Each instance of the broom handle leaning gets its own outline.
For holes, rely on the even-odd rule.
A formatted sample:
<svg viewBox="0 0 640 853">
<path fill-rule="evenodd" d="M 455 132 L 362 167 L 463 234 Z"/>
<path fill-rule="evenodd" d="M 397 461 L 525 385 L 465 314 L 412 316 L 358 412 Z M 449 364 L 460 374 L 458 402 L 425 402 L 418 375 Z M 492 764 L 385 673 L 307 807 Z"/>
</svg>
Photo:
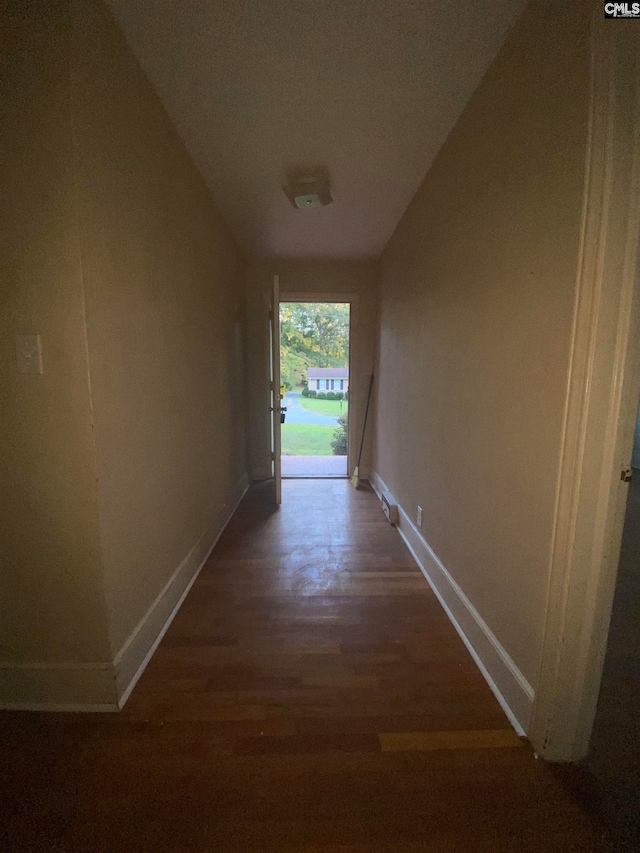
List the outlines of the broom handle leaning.
<svg viewBox="0 0 640 853">
<path fill-rule="evenodd" d="M 369 408 L 371 397 L 374 379 L 373 373 L 370 378 L 367 401 L 364 420 L 361 440 L 358 458 L 357 467 L 359 469 L 363 448 L 364 440 Z"/>
</svg>

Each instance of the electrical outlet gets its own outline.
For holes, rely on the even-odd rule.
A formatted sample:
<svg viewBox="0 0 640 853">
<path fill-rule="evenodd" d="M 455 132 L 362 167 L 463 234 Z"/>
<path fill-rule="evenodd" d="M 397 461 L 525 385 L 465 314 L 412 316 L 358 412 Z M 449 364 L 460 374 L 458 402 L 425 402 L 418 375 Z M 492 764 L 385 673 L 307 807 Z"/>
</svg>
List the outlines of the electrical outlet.
<svg viewBox="0 0 640 853">
<path fill-rule="evenodd" d="M 418 528 L 422 528 L 423 512 L 422 507 L 418 506 L 417 509 L 417 524 Z"/>
</svg>

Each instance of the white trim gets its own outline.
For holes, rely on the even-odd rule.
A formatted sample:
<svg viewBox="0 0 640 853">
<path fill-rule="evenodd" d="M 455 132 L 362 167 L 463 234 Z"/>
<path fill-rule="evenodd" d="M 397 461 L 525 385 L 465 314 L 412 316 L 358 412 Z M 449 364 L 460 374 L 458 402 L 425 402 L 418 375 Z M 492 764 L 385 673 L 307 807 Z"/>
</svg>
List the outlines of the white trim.
<svg viewBox="0 0 640 853">
<path fill-rule="evenodd" d="M 0 703 L 0 710 L 66 712 L 115 712 L 123 707 L 209 556 L 249 487 L 249 478 L 245 473 L 223 506 L 218 516 L 174 572 L 144 616 L 111 662 L 0 662 L 0 695 L 8 698 Z"/>
<path fill-rule="evenodd" d="M 114 658 L 113 664 L 118 666 L 136 640 L 139 634 L 153 617 L 153 615 L 185 569 L 194 562 L 194 557 L 205 547 L 203 543 L 210 542 L 212 537 L 215 536 L 214 546 L 230 517 L 227 508 L 229 501 L 222 506 L 221 513 L 225 513 L 227 519 L 221 528 L 218 518 L 213 522 L 202 535 L 186 556 L 181 562 L 122 646 Z M 231 501 L 233 508 L 230 515 L 232 515 L 247 489 L 247 478 L 245 474 L 234 489 Z M 208 548 L 206 556 L 208 557 L 213 545 Z M 190 573 L 191 581 L 193 581 L 193 573 Z"/>
<path fill-rule="evenodd" d="M 534 696 L 533 689 L 466 595 L 413 523 L 404 509 L 398 504 L 399 515 L 398 530 L 455 628 L 517 733 L 521 736 L 527 732 Z M 373 472 L 370 479 L 373 487 L 379 497 L 391 494 L 385 483 L 377 473 Z M 398 502 L 391 498 L 392 503 Z"/>
<path fill-rule="evenodd" d="M 270 310 L 270 320 L 269 329 L 270 333 L 271 379 L 271 400 L 270 407 L 272 419 L 271 433 L 272 437 L 272 451 L 275 503 L 279 508 L 282 500 L 282 476 L 281 451 L 282 441 L 281 418 L 281 391 L 280 306 L 280 282 L 278 274 L 273 276 Z"/>
<path fill-rule="evenodd" d="M 582 225 L 567 392 L 551 555 L 543 647 L 530 736 L 535 749 L 548 760 L 576 761 L 586 756 L 597 703 L 616 579 L 627 487 L 620 480 L 620 472 L 630 459 L 636 408 L 640 389 L 636 364 L 640 360 L 637 270 L 640 209 L 640 49 L 637 28 L 608 27 L 597 11 L 592 22 L 592 75 Z"/>
<path fill-rule="evenodd" d="M 179 566 L 115 657 L 114 661 L 119 708 L 123 707 L 149 662 L 191 588 L 249 487 L 249 476 L 245 473 L 222 508 L 220 515 L 202 536 Z"/>
<path fill-rule="evenodd" d="M 351 476 L 355 467 L 359 446 L 359 437 L 361 433 L 361 424 L 359 420 L 362 408 L 359 404 L 357 391 L 353 394 L 353 389 L 364 388 L 367 379 L 367 375 L 360 376 L 356 366 L 357 361 L 354 357 L 356 341 L 359 344 L 359 336 L 354 337 L 355 330 L 361 324 L 359 294 L 351 291 L 297 292 L 283 291 L 280 295 L 280 303 L 300 302 L 349 304 L 349 346 L 348 383 L 347 392 L 349 396 L 349 409 L 347 451 L 347 477 Z M 365 465 L 361 465 L 360 476 L 364 478 L 367 472 Z"/>
</svg>

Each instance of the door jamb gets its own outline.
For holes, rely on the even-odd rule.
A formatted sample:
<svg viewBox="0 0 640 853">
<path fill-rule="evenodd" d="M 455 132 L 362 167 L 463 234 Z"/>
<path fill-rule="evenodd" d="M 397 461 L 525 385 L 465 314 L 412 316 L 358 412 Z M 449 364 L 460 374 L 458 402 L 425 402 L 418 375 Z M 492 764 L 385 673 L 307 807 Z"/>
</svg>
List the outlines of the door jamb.
<svg viewBox="0 0 640 853">
<path fill-rule="evenodd" d="M 350 303 L 349 320 L 349 405 L 347 463 L 347 472 L 345 477 L 350 477 L 355 466 L 356 450 L 356 427 L 360 411 L 357 399 L 357 389 L 354 395 L 351 390 L 361 388 L 360 377 L 354 366 L 353 352 L 354 332 L 354 318 L 357 314 L 358 295 L 350 292 L 293 292 L 285 291 L 280 294 L 280 302 L 338 303 Z"/>
<path fill-rule="evenodd" d="M 555 514 L 542 654 L 530 733 L 532 743 L 538 754 L 552 761 L 578 761 L 587 754 L 596 708 L 608 635 L 628 487 L 620 480 L 621 470 L 630 460 L 640 383 L 640 303 L 638 291 L 638 243 L 640 231 L 640 45 L 636 28 L 608 26 L 599 9 L 592 22 L 592 56 L 590 106 L 581 241 Z"/>
</svg>

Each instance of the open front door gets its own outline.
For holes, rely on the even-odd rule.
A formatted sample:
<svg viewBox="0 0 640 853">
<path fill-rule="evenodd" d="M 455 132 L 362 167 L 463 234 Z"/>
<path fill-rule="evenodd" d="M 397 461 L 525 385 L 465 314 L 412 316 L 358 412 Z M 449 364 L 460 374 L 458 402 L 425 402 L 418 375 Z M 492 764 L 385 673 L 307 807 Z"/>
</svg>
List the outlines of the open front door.
<svg viewBox="0 0 640 853">
<path fill-rule="evenodd" d="M 272 445 L 273 471 L 275 486 L 275 497 L 277 505 L 281 505 L 281 413 L 280 360 L 279 279 L 276 274 L 273 279 L 270 309 L 270 338 L 271 360 L 271 403 L 272 425 Z"/>
</svg>

